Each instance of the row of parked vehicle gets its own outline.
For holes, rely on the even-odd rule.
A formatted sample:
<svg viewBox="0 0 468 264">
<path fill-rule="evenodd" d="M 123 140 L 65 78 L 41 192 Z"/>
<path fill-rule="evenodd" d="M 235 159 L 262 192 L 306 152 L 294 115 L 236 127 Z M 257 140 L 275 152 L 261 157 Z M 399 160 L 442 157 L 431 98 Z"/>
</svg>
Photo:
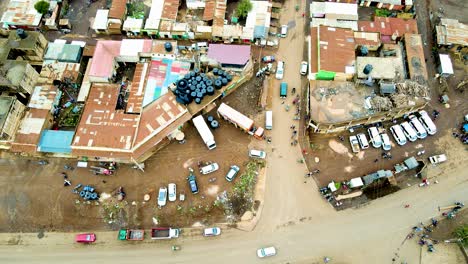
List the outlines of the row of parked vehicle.
<svg viewBox="0 0 468 264">
<path fill-rule="evenodd" d="M 159 190 L 157 205 L 161 207 L 165 206 L 168 200 L 172 202 L 176 201 L 177 197 L 176 190 L 176 183 L 171 183 L 166 187 L 161 187 Z M 187 179 L 190 189 L 193 194 L 198 194 L 199 190 L 195 175 L 194 175 L 192 170 L 190 174 Z M 220 169 L 218 163 L 211 163 L 207 165 L 200 168 L 200 173 L 204 175 L 212 173 Z M 228 182 L 232 182 L 240 171 L 240 167 L 236 165 L 232 165 L 226 175 L 225 178 Z M 249 151 L 249 156 L 253 158 L 265 159 L 267 154 L 263 151 L 253 149 Z M 180 200 L 183 200 L 182 194 Z"/>
<path fill-rule="evenodd" d="M 406 144 L 408 141 L 413 142 L 419 139 L 423 139 L 427 137 L 427 135 L 435 135 L 437 131 L 435 124 L 429 116 L 426 111 L 422 110 L 417 113 L 412 114 L 408 116 L 407 120 L 400 124 L 396 124 L 390 127 L 390 131 L 397 144 L 402 146 Z M 390 137 L 384 132 L 379 132 L 378 127 L 371 127 L 367 129 L 371 144 L 375 148 L 382 148 L 387 151 L 391 149 Z M 359 148 L 364 149 L 369 148 L 369 141 L 364 133 L 360 133 L 355 136 L 350 136 L 349 140 L 352 147 L 353 152 L 359 152 Z"/>
</svg>

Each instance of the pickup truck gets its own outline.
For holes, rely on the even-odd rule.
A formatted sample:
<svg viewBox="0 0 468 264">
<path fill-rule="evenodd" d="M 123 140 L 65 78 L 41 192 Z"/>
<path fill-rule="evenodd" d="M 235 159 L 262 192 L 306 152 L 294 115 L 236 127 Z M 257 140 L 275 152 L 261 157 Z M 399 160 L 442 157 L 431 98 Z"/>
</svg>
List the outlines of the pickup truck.
<svg viewBox="0 0 468 264">
<path fill-rule="evenodd" d="M 434 165 L 447 161 L 447 156 L 444 154 L 439 154 L 441 155 L 437 155 L 429 157 L 429 161 Z"/>
<path fill-rule="evenodd" d="M 119 232 L 118 240 L 122 240 L 138 241 L 144 239 L 144 230 L 125 229 L 121 229 Z"/>
<path fill-rule="evenodd" d="M 352 149 L 352 150 L 354 153 L 358 153 L 360 149 L 359 148 L 359 143 L 357 137 L 353 135 L 354 136 L 350 136 L 349 139 Z"/>
<path fill-rule="evenodd" d="M 175 238 L 179 237 L 180 231 L 180 229 L 164 228 L 152 228 L 151 233 L 151 239 L 168 239 Z"/>
</svg>

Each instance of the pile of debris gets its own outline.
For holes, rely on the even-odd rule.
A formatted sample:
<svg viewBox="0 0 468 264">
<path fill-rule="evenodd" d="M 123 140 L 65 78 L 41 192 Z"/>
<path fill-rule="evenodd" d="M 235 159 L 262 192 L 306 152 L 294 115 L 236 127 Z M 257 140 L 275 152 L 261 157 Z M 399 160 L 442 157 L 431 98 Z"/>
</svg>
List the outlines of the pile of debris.
<svg viewBox="0 0 468 264">
<path fill-rule="evenodd" d="M 378 111 L 388 111 L 393 108 L 393 105 L 390 99 L 390 98 L 378 96 L 374 96 L 376 97 L 371 98 L 371 102 L 372 108 Z"/>
<path fill-rule="evenodd" d="M 422 97 L 426 98 L 430 97 L 429 91 L 430 91 L 428 86 L 424 85 L 422 85 L 414 81 L 408 80 L 404 81 L 406 82 L 398 83 L 396 85 L 398 93 L 400 93 L 411 96 Z"/>
<path fill-rule="evenodd" d="M 391 100 L 396 108 L 404 107 L 409 105 L 409 101 L 407 96 L 406 95 L 401 93 L 397 93 L 390 96 Z"/>
</svg>

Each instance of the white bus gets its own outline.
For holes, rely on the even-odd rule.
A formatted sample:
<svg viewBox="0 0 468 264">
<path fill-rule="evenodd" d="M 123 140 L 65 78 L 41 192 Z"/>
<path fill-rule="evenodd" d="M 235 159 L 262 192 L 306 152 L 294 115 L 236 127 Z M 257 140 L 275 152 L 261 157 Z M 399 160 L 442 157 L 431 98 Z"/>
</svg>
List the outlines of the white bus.
<svg viewBox="0 0 468 264">
<path fill-rule="evenodd" d="M 272 129 L 273 125 L 273 115 L 272 111 L 266 111 L 265 114 L 265 129 L 270 130 Z"/>
<path fill-rule="evenodd" d="M 192 120 L 200 135 L 206 146 L 207 146 L 209 150 L 216 148 L 216 143 L 214 139 L 214 137 L 211 131 L 205 121 L 202 115 L 200 115 L 196 117 L 192 119 Z"/>
</svg>

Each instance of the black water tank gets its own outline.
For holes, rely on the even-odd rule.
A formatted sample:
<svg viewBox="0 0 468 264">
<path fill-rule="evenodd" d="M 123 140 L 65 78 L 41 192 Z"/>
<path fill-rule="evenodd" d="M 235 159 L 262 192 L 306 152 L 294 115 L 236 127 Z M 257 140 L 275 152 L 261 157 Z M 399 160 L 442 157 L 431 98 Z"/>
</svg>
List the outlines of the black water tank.
<svg viewBox="0 0 468 264">
<path fill-rule="evenodd" d="M 229 82 L 232 81 L 232 77 L 233 79 L 232 75 L 228 74 L 227 73 L 225 77 Z"/>
<path fill-rule="evenodd" d="M 197 76 L 196 79 L 197 82 L 199 82 L 203 79 L 202 78 L 201 76 Z"/>
<path fill-rule="evenodd" d="M 208 122 L 212 122 L 214 119 L 214 117 L 210 115 L 208 117 L 207 115 L 207 120 Z"/>
<path fill-rule="evenodd" d="M 200 92 L 202 91 L 198 92 L 197 93 L 197 98 L 203 98 L 203 94 Z"/>
<path fill-rule="evenodd" d="M 190 75 L 189 73 L 188 73 L 184 75 L 184 79 L 189 80 L 191 76 Z"/>
<path fill-rule="evenodd" d="M 206 85 L 209 86 L 213 85 L 213 81 L 211 79 L 207 79 L 205 82 Z"/>
<path fill-rule="evenodd" d="M 201 89 L 201 93 L 203 94 L 204 97 L 206 95 L 207 91 L 206 89 Z"/>
<path fill-rule="evenodd" d="M 194 100 L 196 104 L 200 104 L 202 100 L 201 98 L 195 98 L 195 100 Z"/>
<path fill-rule="evenodd" d="M 171 52 L 173 48 L 171 43 L 170 42 L 166 42 L 164 45 L 165 51 L 167 52 Z"/>
<path fill-rule="evenodd" d="M 228 81 L 226 78 L 223 78 L 222 80 L 222 84 L 223 86 L 227 85 Z"/>
<path fill-rule="evenodd" d="M 363 70 L 363 73 L 367 75 L 368 74 L 372 71 L 373 67 L 371 64 L 367 64 L 367 66 L 366 64 Z"/>
<path fill-rule="evenodd" d="M 17 36 L 22 39 L 23 39 L 27 38 L 27 34 L 25 30 L 20 28 L 21 29 L 17 29 L 16 32 Z"/>
<path fill-rule="evenodd" d="M 190 74 L 191 77 L 194 77 L 196 75 L 195 72 L 191 71 Z"/>
<path fill-rule="evenodd" d="M 181 88 L 182 89 L 183 89 L 187 88 L 188 84 L 186 80 L 184 79 L 182 79 L 178 81 L 177 86 Z"/>
<path fill-rule="evenodd" d="M 200 75 L 203 79 L 204 77 L 205 79 L 206 75 L 205 73 L 201 73 Z"/>
<path fill-rule="evenodd" d="M 186 89 L 185 92 L 185 94 L 190 94 L 191 92 L 191 90 L 190 89 Z"/>
<path fill-rule="evenodd" d="M 218 70 L 218 76 L 223 76 L 224 72 L 223 70 Z"/>
<path fill-rule="evenodd" d="M 194 69 L 195 74 L 197 74 L 201 71 L 197 68 Z"/>
<path fill-rule="evenodd" d="M 190 93 L 190 97 L 195 98 L 197 94 L 194 90 L 193 92 Z"/>
<path fill-rule="evenodd" d="M 218 75 L 218 68 L 214 68 L 213 71 L 213 73 L 215 76 Z"/>
<path fill-rule="evenodd" d="M 222 81 L 220 80 L 216 80 L 214 83 L 215 90 L 216 89 L 221 89 L 222 85 Z"/>
<path fill-rule="evenodd" d="M 214 95 L 214 90 L 213 86 L 208 86 L 206 89 L 208 95 Z"/>
</svg>

